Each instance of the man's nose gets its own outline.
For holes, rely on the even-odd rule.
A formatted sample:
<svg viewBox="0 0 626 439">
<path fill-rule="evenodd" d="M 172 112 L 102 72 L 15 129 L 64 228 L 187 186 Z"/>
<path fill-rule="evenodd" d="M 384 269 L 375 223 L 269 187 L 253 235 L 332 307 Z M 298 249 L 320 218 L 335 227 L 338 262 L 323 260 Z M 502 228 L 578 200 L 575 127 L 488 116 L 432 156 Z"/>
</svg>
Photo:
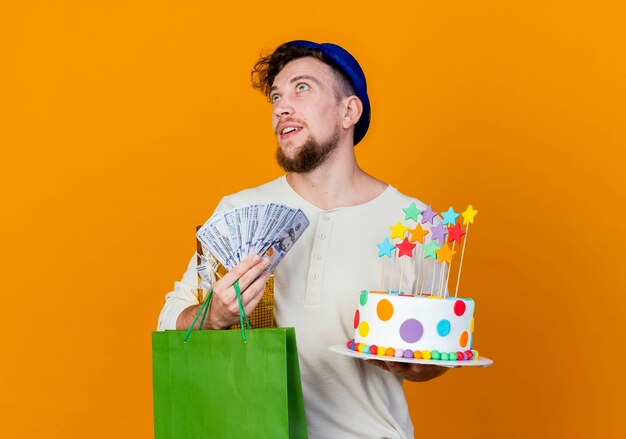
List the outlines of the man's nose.
<svg viewBox="0 0 626 439">
<path fill-rule="evenodd" d="M 275 116 L 279 118 L 281 117 L 290 116 L 294 114 L 294 108 L 286 97 L 281 97 L 281 99 L 275 104 L 274 108 L 274 112 Z"/>
</svg>

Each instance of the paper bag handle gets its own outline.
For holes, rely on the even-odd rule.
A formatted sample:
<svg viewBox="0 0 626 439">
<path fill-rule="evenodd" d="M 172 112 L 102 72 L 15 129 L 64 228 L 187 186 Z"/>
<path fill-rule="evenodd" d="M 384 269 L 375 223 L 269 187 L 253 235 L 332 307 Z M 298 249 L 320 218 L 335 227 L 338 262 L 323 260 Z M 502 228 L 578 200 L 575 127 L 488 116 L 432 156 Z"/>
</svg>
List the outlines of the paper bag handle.
<svg viewBox="0 0 626 439">
<path fill-rule="evenodd" d="M 242 340 L 246 343 L 247 339 L 245 333 L 245 328 L 244 321 L 248 329 L 252 328 L 249 321 L 242 303 L 239 282 L 237 279 L 233 285 L 237 296 L 239 311 L 239 316 Z M 202 319 L 198 328 L 202 328 L 208 311 L 213 292 L 212 288 L 199 310 L 191 325 L 185 334 L 184 341 L 186 343 L 197 320 L 202 313 Z"/>
</svg>

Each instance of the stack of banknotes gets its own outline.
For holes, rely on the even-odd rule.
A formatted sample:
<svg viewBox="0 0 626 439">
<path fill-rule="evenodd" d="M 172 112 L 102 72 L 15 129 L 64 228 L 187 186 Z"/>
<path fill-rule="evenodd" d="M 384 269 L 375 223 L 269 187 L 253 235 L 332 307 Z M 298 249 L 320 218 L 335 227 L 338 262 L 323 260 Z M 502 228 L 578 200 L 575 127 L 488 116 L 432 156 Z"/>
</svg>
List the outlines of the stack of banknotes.
<svg viewBox="0 0 626 439">
<path fill-rule="evenodd" d="M 228 211 L 218 211 L 198 230 L 197 237 L 200 241 L 204 251 L 209 253 L 221 263 L 226 269 L 230 270 L 241 261 L 247 257 L 254 254 L 270 257 L 270 264 L 266 270 L 272 272 L 309 225 L 309 221 L 302 210 L 291 208 L 281 204 L 272 203 L 250 205 L 233 209 Z"/>
</svg>

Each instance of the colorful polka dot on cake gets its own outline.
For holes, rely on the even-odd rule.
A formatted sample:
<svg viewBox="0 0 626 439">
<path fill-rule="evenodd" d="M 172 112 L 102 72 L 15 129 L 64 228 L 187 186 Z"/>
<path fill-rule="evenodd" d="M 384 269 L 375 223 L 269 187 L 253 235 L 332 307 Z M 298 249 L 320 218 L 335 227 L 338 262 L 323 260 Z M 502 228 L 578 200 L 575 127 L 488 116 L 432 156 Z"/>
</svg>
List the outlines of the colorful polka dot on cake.
<svg viewBox="0 0 626 439">
<path fill-rule="evenodd" d="M 413 343 L 418 341 L 422 337 L 423 333 L 423 326 L 418 320 L 414 319 L 407 319 L 400 327 L 399 333 L 401 338 L 408 343 Z"/>
<path fill-rule="evenodd" d="M 461 347 L 466 347 L 468 342 L 468 333 L 465 331 L 463 331 L 460 336 L 459 339 L 459 343 Z"/>
<path fill-rule="evenodd" d="M 389 321 L 393 315 L 394 311 L 393 306 L 389 300 L 383 299 L 379 301 L 376 309 L 379 319 L 383 321 Z"/>
<path fill-rule="evenodd" d="M 362 321 L 359 326 L 358 330 L 360 335 L 363 337 L 367 337 L 367 336 L 369 332 L 369 325 L 366 321 Z"/>
<path fill-rule="evenodd" d="M 438 335 L 444 337 L 448 335 L 450 333 L 451 327 L 450 321 L 446 319 L 441 319 L 437 325 L 437 331 Z"/>
<path fill-rule="evenodd" d="M 457 316 L 461 316 L 465 313 L 466 309 L 466 305 L 464 301 L 462 300 L 457 300 L 454 304 L 454 312 Z"/>
<path fill-rule="evenodd" d="M 365 290 L 360 293 L 360 297 L 359 299 L 361 306 L 365 306 L 367 303 L 368 296 L 368 292 Z"/>
</svg>

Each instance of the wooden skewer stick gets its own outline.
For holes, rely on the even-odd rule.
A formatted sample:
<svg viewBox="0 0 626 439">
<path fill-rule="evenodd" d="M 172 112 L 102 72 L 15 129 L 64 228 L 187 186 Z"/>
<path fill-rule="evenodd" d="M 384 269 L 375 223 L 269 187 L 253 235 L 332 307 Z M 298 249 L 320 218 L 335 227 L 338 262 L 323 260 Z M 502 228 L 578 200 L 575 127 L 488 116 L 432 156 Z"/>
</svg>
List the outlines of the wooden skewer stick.
<svg viewBox="0 0 626 439">
<path fill-rule="evenodd" d="M 416 258 L 416 262 L 414 263 L 418 264 L 419 263 L 418 273 L 417 278 L 415 283 L 415 287 L 416 293 L 421 294 L 419 287 L 421 277 L 422 265 L 423 260 L 422 259 L 423 253 L 423 249 L 420 245 L 420 256 Z"/>
<path fill-rule="evenodd" d="M 406 255 L 403 260 L 402 268 L 401 273 L 400 279 L 398 292 L 401 294 L 402 293 L 403 279 L 404 272 L 406 261 Z"/>
<path fill-rule="evenodd" d="M 443 279 L 444 267 L 446 263 L 444 260 L 440 265 L 440 277 L 438 283 L 438 294 L 436 295 L 441 296 L 442 294 L 442 287 Z"/>
<path fill-rule="evenodd" d="M 448 270 L 444 287 L 447 288 L 449 284 L 449 279 L 451 270 L 451 261 L 449 265 L 448 268 Z M 453 253 L 454 251 L 456 241 L 453 241 L 452 250 Z M 451 258 L 451 260 L 452 262 L 453 255 Z"/>
<path fill-rule="evenodd" d="M 470 223 L 468 221 L 465 234 L 465 238 L 463 244 L 461 257 L 459 267 L 459 269 L 455 291 L 455 298 L 457 297 L 460 279 L 465 248 L 467 241 L 467 235 L 468 237 Z"/>
<path fill-rule="evenodd" d="M 380 283 L 381 287 L 380 286 L 381 291 L 384 291 L 384 273 L 385 259 L 383 258 L 381 258 L 381 264 L 382 268 L 381 273 L 381 279 Z"/>
<path fill-rule="evenodd" d="M 388 292 L 389 291 L 391 294 L 393 282 L 395 275 L 395 268 L 396 254 L 394 250 L 393 260 L 392 273 L 392 275 L 390 284 Z"/>
<path fill-rule="evenodd" d="M 436 274 L 437 265 L 435 261 L 434 263 L 433 271 L 432 275 L 431 290 L 431 296 L 434 296 L 434 285 Z"/>
<path fill-rule="evenodd" d="M 424 274 L 422 278 L 420 291 L 423 293 L 424 291 L 426 275 L 427 267 L 424 267 Z M 429 266 L 431 261 L 430 260 L 427 263 Z"/>
<path fill-rule="evenodd" d="M 449 272 L 449 265 L 448 263 L 444 261 L 441 265 L 441 271 L 442 269 L 441 275 L 439 288 L 439 292 L 440 296 L 445 297 L 445 293 L 444 282 L 448 272 Z"/>
</svg>

